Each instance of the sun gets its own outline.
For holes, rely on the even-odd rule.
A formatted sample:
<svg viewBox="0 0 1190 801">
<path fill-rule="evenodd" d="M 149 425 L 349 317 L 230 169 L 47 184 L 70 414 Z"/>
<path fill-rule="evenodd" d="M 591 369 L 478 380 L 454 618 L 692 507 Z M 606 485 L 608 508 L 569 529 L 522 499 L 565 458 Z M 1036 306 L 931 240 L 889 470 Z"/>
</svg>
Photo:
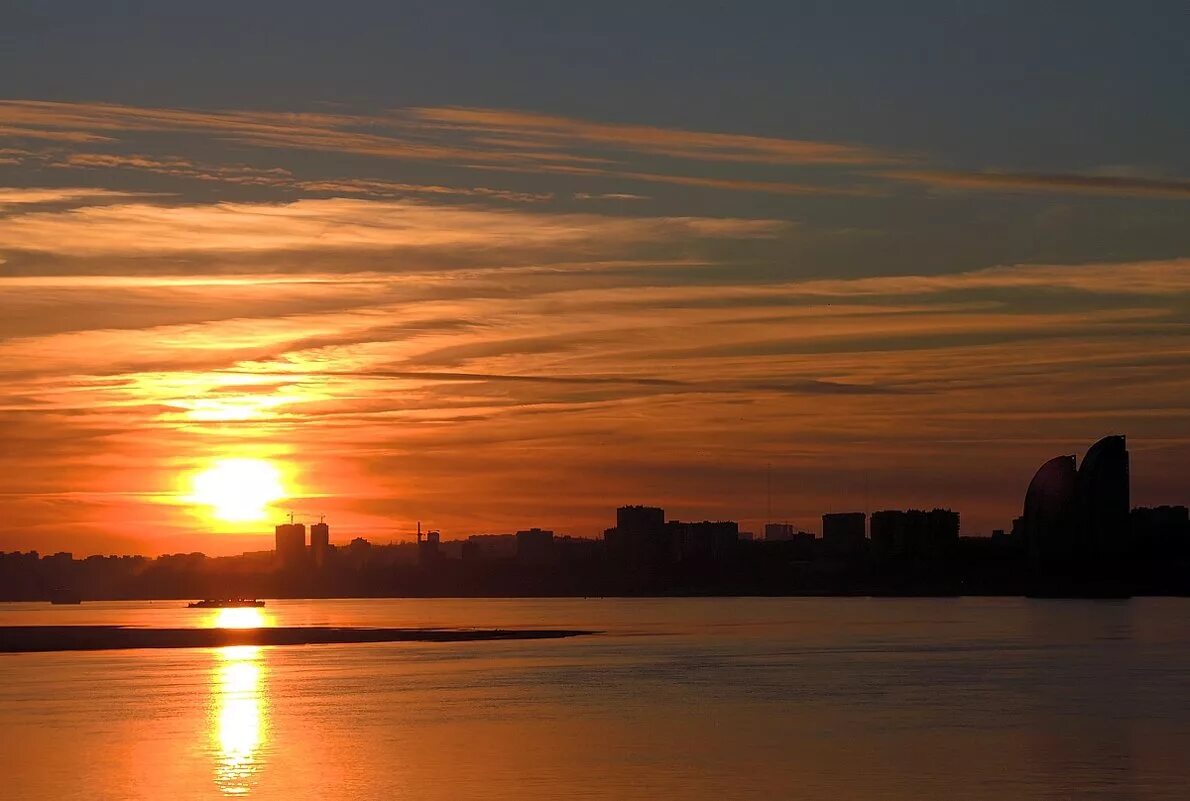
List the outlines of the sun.
<svg viewBox="0 0 1190 801">
<path fill-rule="evenodd" d="M 236 523 L 262 521 L 268 516 L 268 505 L 286 496 L 279 469 L 270 462 L 262 459 L 237 458 L 220 460 L 193 476 L 191 501 L 210 507 L 210 516 L 220 521 Z"/>
</svg>

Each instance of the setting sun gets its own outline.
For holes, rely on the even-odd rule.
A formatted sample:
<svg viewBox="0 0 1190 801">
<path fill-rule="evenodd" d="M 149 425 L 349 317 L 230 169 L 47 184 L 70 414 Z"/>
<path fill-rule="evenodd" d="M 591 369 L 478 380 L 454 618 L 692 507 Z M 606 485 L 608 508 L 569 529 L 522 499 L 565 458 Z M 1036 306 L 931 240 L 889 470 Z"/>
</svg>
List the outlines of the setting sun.
<svg viewBox="0 0 1190 801">
<path fill-rule="evenodd" d="M 226 522 L 250 522 L 264 520 L 268 513 L 267 507 L 271 503 L 285 497 L 286 493 L 282 484 L 280 471 L 271 463 L 264 459 L 222 459 L 194 476 L 192 500 L 196 503 L 210 507 L 210 513 L 213 518 Z"/>
</svg>

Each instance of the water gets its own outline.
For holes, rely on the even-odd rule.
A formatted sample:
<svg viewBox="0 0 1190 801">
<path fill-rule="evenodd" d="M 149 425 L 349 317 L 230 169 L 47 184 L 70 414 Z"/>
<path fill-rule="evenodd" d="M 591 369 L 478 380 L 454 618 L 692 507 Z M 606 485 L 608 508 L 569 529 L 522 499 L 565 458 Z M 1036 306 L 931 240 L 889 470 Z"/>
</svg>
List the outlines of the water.
<svg viewBox="0 0 1190 801">
<path fill-rule="evenodd" d="M 464 643 L 402 643 L 0 655 L 0 797 L 7 799 L 481 799 L 997 799 L 1185 799 L 1190 791 L 1190 599 L 1146 599 L 1127 602 L 1033 601 L 1018 599 L 530 599 L 461 600 L 270 601 L 261 622 L 276 625 L 474 626 L 596 628 L 604 634 L 567 640 Z M 252 623 L 169 601 L 54 607 L 42 604 L 0 604 L 0 625 L 91 623 L 167 626 Z"/>
</svg>

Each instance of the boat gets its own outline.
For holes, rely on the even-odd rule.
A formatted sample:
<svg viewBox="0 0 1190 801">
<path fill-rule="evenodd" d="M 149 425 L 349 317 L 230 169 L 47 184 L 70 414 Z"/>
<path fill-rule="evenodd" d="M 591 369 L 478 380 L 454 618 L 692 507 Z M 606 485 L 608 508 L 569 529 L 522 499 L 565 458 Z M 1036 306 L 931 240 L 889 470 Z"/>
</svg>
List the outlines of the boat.
<svg viewBox="0 0 1190 801">
<path fill-rule="evenodd" d="M 81 595 L 71 590 L 54 590 L 50 595 L 50 603 L 54 605 L 77 605 L 82 603 Z"/>
<path fill-rule="evenodd" d="M 240 598 L 232 599 L 206 599 L 189 603 L 187 608 L 256 608 L 265 606 L 265 602 L 261 600 Z"/>
</svg>

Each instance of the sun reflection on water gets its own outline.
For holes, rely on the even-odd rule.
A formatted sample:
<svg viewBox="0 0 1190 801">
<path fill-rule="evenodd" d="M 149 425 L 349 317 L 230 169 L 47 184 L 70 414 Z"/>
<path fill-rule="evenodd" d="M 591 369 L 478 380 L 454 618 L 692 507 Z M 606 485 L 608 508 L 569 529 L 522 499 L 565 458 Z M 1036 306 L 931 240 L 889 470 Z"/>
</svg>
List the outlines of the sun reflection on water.
<svg viewBox="0 0 1190 801">
<path fill-rule="evenodd" d="M 261 763 L 259 752 L 266 735 L 263 651 L 259 646 L 229 646 L 217 650 L 218 663 L 213 673 L 211 731 L 215 755 L 215 783 L 225 795 L 244 796 L 251 790 Z"/>
<path fill-rule="evenodd" d="M 226 607 L 217 610 L 209 619 L 208 625 L 213 628 L 240 629 L 265 627 L 272 624 L 270 618 L 259 607 Z"/>
</svg>

